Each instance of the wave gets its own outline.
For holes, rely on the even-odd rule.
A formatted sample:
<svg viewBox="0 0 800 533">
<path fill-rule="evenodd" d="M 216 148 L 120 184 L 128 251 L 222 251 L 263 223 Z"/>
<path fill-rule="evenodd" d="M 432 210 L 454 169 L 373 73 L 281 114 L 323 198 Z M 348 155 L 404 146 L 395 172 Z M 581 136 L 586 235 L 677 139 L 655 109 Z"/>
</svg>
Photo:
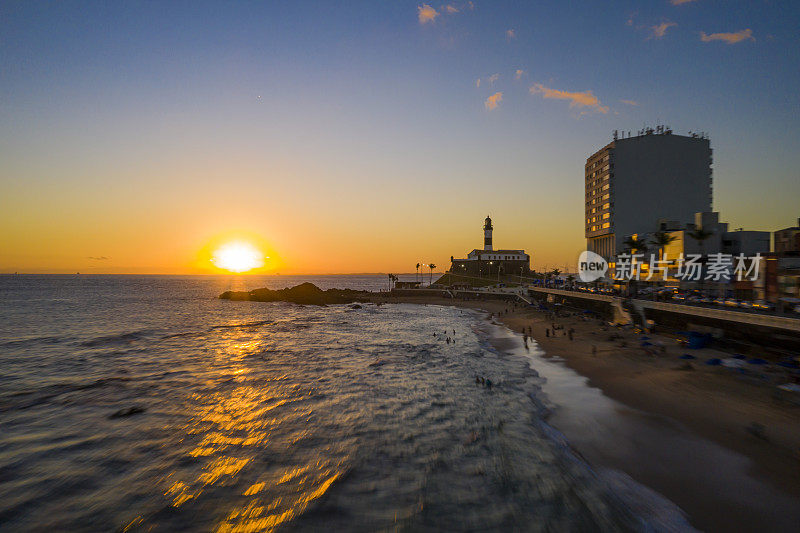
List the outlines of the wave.
<svg viewBox="0 0 800 533">
<path fill-rule="evenodd" d="M 105 336 L 101 336 L 90 339 L 80 343 L 81 346 L 94 348 L 97 347 L 112 346 L 122 344 L 129 344 L 146 338 L 155 331 L 152 330 L 144 329 L 141 330 L 118 334 Z"/>
<path fill-rule="evenodd" d="M 268 325 L 274 324 L 276 322 L 273 320 L 265 320 L 263 321 L 259 321 L 247 322 L 235 324 L 227 324 L 212 326 L 210 329 L 212 330 L 223 329 L 253 329 L 262 327 Z"/>
<path fill-rule="evenodd" d="M 0 397 L 0 412 L 16 409 L 25 409 L 42 404 L 65 394 L 80 391 L 84 391 L 103 387 L 115 384 L 122 384 L 131 380 L 131 378 L 122 376 L 112 376 L 84 382 L 58 383 L 35 389 L 10 393 Z"/>
<path fill-rule="evenodd" d="M 21 347 L 38 344 L 57 344 L 73 340 L 73 337 L 57 336 L 42 336 L 38 337 L 34 337 L 23 339 L 16 339 L 0 342 L 0 347 Z"/>
</svg>

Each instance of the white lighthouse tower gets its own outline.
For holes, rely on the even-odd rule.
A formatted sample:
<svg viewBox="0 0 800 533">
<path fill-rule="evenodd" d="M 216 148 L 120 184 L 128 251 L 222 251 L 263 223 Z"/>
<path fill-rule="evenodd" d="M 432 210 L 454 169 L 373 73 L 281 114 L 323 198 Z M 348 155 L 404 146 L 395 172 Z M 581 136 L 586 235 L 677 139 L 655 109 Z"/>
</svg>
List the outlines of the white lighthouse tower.
<svg viewBox="0 0 800 533">
<path fill-rule="evenodd" d="M 491 218 L 487 215 L 484 226 L 484 251 L 493 251 L 492 242 L 492 222 Z"/>
</svg>

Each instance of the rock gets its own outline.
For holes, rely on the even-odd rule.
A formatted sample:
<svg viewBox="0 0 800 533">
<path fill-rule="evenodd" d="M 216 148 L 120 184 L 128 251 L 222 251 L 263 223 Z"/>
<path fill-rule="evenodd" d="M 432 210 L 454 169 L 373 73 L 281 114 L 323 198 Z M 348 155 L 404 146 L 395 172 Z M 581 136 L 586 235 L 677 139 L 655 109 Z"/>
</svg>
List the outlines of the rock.
<svg viewBox="0 0 800 533">
<path fill-rule="evenodd" d="M 369 301 L 370 293 L 366 291 L 357 291 L 349 289 L 333 289 L 323 290 L 310 283 L 306 282 L 291 288 L 273 290 L 266 288 L 256 289 L 248 292 L 242 291 L 227 291 L 220 295 L 220 299 L 243 301 L 275 302 L 280 301 L 312 305 L 322 305 Z"/>
</svg>

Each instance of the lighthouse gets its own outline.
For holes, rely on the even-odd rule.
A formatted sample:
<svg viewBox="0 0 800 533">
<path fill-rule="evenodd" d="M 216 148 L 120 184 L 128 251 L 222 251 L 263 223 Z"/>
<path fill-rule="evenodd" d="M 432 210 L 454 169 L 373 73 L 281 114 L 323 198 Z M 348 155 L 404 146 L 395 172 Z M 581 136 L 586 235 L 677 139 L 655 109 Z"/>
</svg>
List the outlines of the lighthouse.
<svg viewBox="0 0 800 533">
<path fill-rule="evenodd" d="M 493 246 L 493 228 L 492 219 L 487 215 L 484 224 L 484 249 L 474 249 L 468 253 L 466 258 L 458 259 L 451 257 L 451 265 L 449 273 L 474 277 L 497 276 L 498 281 L 501 274 L 519 276 L 530 275 L 530 257 L 524 250 L 516 249 L 503 249 L 495 250 Z"/>
<path fill-rule="evenodd" d="M 492 244 L 492 222 L 491 218 L 487 215 L 484 226 L 484 251 L 493 251 Z"/>
</svg>

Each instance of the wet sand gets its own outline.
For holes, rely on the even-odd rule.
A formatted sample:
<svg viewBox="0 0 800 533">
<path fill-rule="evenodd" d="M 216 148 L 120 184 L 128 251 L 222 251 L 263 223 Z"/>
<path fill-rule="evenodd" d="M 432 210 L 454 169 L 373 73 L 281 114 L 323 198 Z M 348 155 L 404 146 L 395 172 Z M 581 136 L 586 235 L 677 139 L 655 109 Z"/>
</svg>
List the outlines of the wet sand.
<svg viewBox="0 0 800 533">
<path fill-rule="evenodd" d="M 626 346 L 619 340 L 607 340 L 615 328 L 603 332 L 600 321 L 576 317 L 557 318 L 556 325 L 565 327 L 554 337 L 545 335 L 553 322 L 546 313 L 499 301 L 487 300 L 464 301 L 432 297 L 402 297 L 402 302 L 458 306 L 485 310 L 509 330 L 499 345 L 504 349 L 524 351 L 522 329 L 532 328 L 528 352 L 532 367 L 547 380 L 543 389 L 554 410 L 549 422 L 565 435 L 571 446 L 596 468 L 618 470 L 669 498 L 687 512 L 694 527 L 708 531 L 754 531 L 766 528 L 772 531 L 794 531 L 800 519 L 800 408 L 775 399 L 771 388 L 738 378 L 727 369 L 697 363 L 711 357 L 726 357 L 730 355 L 710 349 L 692 350 L 692 370 L 679 370 L 687 362 L 678 356 L 689 352 L 669 336 L 648 335 L 665 346 L 665 354 L 649 355 L 639 347 L 639 335 L 622 333 Z M 746 429 L 753 421 L 764 425 L 766 440 L 754 436 Z M 573 341 L 563 333 L 574 328 Z"/>
</svg>

